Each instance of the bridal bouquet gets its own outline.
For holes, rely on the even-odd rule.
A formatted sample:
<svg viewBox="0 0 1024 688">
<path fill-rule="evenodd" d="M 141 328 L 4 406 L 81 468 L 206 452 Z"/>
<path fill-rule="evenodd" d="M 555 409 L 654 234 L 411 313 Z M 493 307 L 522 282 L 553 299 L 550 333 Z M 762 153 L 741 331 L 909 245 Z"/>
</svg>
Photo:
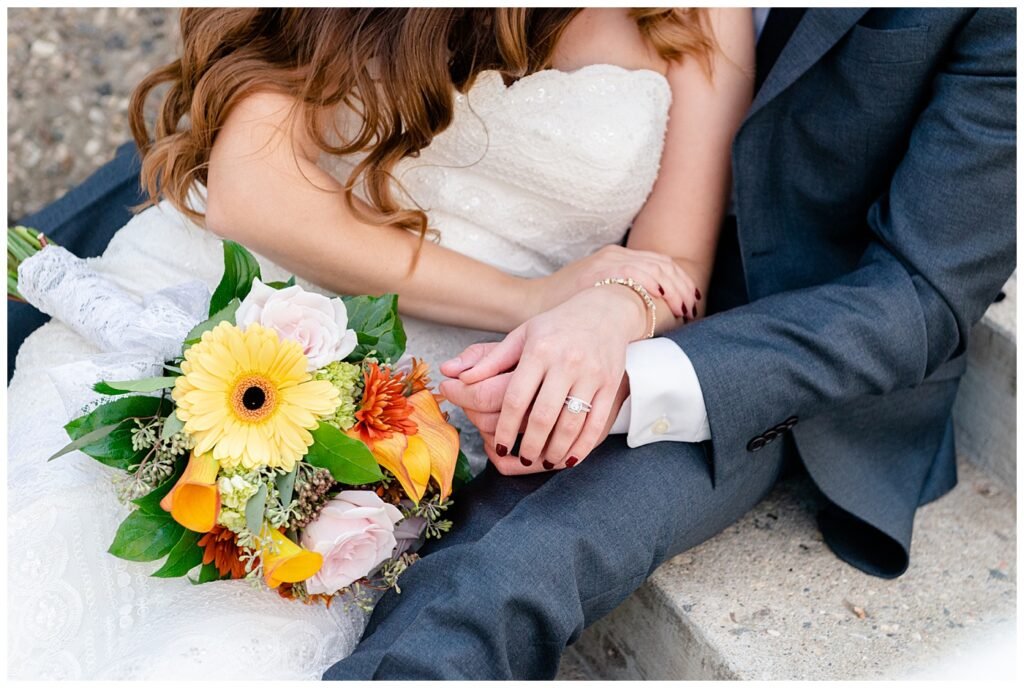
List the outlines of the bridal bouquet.
<svg viewBox="0 0 1024 688">
<path fill-rule="evenodd" d="M 358 602 L 364 589 L 397 588 L 397 577 L 415 560 L 414 550 L 424 538 L 440 537 L 451 525 L 443 518 L 454 484 L 469 479 L 468 464 L 459 449 L 457 431 L 448 423 L 431 388 L 426 363 L 403 356 L 406 342 L 395 295 L 327 298 L 288 281 L 263 283 L 258 263 L 241 245 L 224 241 L 224 275 L 209 301 L 208 317 L 185 336 L 177 356 L 163 362 L 159 375 L 140 379 L 99 381 L 94 388 L 106 401 L 64 426 L 72 441 L 50 459 L 78 450 L 119 472 L 118 495 L 133 508 L 118 529 L 108 552 L 135 562 L 163 561 L 153 577 L 190 577 L 197 584 L 220 579 L 251 579 L 293 599 L 330 601 L 334 596 L 350 592 Z M 20 297 L 13 274 L 39 252 L 64 251 L 29 229 L 9 229 L 9 296 Z"/>
</svg>

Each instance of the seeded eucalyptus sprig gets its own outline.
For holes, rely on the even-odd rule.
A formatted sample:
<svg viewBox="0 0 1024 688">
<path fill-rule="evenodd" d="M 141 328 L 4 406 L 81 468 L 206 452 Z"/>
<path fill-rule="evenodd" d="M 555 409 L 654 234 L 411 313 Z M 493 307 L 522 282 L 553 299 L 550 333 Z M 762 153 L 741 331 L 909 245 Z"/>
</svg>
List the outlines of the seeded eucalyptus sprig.
<svg viewBox="0 0 1024 688">
<path fill-rule="evenodd" d="M 22 226 L 8 227 L 7 240 L 7 257 L 8 273 L 7 278 L 8 298 L 12 300 L 25 301 L 18 290 L 18 267 L 22 262 L 47 246 L 53 243 L 37 230 Z"/>
</svg>

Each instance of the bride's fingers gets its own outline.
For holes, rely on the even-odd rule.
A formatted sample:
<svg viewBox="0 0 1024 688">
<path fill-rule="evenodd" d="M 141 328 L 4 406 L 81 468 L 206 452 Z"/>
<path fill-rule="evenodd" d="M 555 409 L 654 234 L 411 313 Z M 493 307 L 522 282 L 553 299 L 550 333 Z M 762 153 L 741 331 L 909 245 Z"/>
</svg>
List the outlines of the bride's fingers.
<svg viewBox="0 0 1024 688">
<path fill-rule="evenodd" d="M 514 445 L 521 426 L 531 404 L 534 400 L 544 377 L 544 368 L 535 363 L 526 363 L 520 365 L 512 376 L 504 396 L 499 418 L 495 430 L 495 447 L 498 454 L 503 457 Z"/>
<path fill-rule="evenodd" d="M 563 406 L 554 428 L 550 434 L 544 452 L 544 457 L 550 464 L 561 466 L 573 456 L 568 452 L 576 441 L 583 428 L 589 414 L 585 412 L 574 413 L 567 408 Z M 581 379 L 572 388 L 569 395 L 591 405 L 597 394 L 598 385 Z"/>
<path fill-rule="evenodd" d="M 440 371 L 446 376 L 452 378 L 458 377 L 463 371 L 473 366 L 489 352 L 499 344 L 496 342 L 479 342 L 471 345 L 456 357 L 441 364 Z"/>
<path fill-rule="evenodd" d="M 690 320 L 696 317 L 695 304 L 695 286 L 687 273 L 679 266 L 673 263 L 664 267 L 664 279 L 672 284 L 673 300 L 669 302 L 670 306 L 675 305 L 686 320 Z M 680 313 L 673 311 L 679 318 Z"/>
<path fill-rule="evenodd" d="M 544 464 L 543 451 L 553 428 L 559 419 L 562 408 L 572 385 L 572 380 L 562 372 L 549 369 L 546 374 L 540 390 L 536 395 L 519 450 L 520 457 L 536 462 L 541 462 L 546 470 L 554 466 L 549 462 Z"/>
<path fill-rule="evenodd" d="M 655 271 L 661 272 L 653 265 L 628 265 L 620 269 L 620 277 L 630 278 L 644 286 L 652 298 L 663 298 L 676 317 L 682 317 L 681 302 L 681 296 L 671 283 L 661 279 Z"/>
<path fill-rule="evenodd" d="M 505 339 L 498 343 L 492 348 L 473 366 L 463 371 L 458 377 L 465 383 L 471 384 L 511 369 L 519 362 L 525 344 L 526 332 L 525 328 L 519 327 L 508 334 Z"/>
<path fill-rule="evenodd" d="M 598 391 L 592 403 L 592 410 L 587 416 L 582 430 L 569 450 L 564 461 L 565 467 L 570 468 L 569 459 L 576 458 L 577 460 L 573 465 L 585 459 L 604 438 L 610 415 L 617 391 L 614 386 L 607 386 Z"/>
</svg>

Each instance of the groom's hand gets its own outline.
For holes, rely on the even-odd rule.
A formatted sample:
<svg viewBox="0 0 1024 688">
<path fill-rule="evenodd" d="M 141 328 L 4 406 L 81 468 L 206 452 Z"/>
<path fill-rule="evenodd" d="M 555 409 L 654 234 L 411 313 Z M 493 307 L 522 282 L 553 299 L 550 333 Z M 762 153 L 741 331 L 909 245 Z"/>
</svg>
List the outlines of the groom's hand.
<svg viewBox="0 0 1024 688">
<path fill-rule="evenodd" d="M 442 381 L 439 389 L 449 401 L 463 409 L 467 417 L 483 436 L 485 453 L 501 474 L 508 475 L 518 475 L 546 471 L 541 461 L 535 461 L 530 465 L 524 464 L 518 455 L 508 454 L 502 457 L 496 453 L 494 434 L 499 418 L 506 389 L 512 376 L 512 372 L 504 372 L 468 385 L 457 378 Z M 441 372 L 450 377 L 455 378 L 487 355 L 498 343 L 475 343 L 456 358 L 441 364 Z M 628 378 L 624 378 L 613 404 L 612 412 L 597 444 L 606 438 L 623 402 L 629 395 Z M 520 427 L 520 434 L 526 428 Z"/>
</svg>

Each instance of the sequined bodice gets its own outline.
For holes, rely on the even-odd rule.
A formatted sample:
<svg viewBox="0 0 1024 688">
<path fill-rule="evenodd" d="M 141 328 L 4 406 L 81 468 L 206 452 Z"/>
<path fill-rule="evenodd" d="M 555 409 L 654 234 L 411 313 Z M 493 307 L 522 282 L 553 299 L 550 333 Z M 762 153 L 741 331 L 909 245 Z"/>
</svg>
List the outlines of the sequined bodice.
<svg viewBox="0 0 1024 688">
<path fill-rule="evenodd" d="M 672 91 L 663 75 L 649 70 L 631 70 L 599 63 L 569 73 L 551 69 L 533 73 L 506 87 L 498 71 L 483 72 L 468 93 L 456 95 L 454 120 L 418 157 L 402 160 L 394 171 L 408 202 L 427 210 L 432 228 L 439 230 L 441 244 L 518 275 L 532 277 L 549 273 L 608 244 L 619 243 L 649 195 L 658 172 Z M 323 157 L 321 166 L 341 181 L 347 179 L 357 157 Z M 339 119 L 339 129 L 344 133 L 352 123 Z"/>
</svg>

